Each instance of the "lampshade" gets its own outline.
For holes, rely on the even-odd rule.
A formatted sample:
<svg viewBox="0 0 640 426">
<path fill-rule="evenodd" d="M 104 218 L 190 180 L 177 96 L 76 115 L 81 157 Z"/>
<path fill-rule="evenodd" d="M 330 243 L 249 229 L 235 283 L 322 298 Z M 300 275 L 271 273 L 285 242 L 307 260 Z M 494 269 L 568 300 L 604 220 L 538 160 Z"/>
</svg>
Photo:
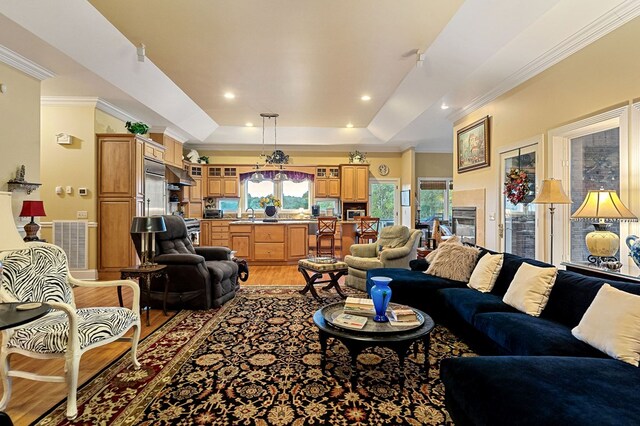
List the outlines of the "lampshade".
<svg viewBox="0 0 640 426">
<path fill-rule="evenodd" d="M 571 204 L 572 202 L 570 198 L 566 194 L 563 189 L 561 180 L 551 179 L 545 179 L 542 183 L 542 187 L 536 198 L 531 202 L 534 204 Z"/>
<path fill-rule="evenodd" d="M 166 227 L 164 219 L 162 216 L 144 216 L 142 217 L 134 217 L 132 221 L 131 229 L 131 233 L 151 233 L 164 232 L 166 231 Z"/>
<path fill-rule="evenodd" d="M 250 178 L 250 181 L 254 183 L 259 183 L 265 180 L 263 174 L 258 171 L 255 171 Z"/>
<path fill-rule="evenodd" d="M 637 217 L 621 202 L 615 190 L 604 190 L 602 189 L 589 191 L 582 204 L 571 217 L 571 219 L 578 220 L 582 219 L 586 220 L 591 219 L 604 219 L 622 221 L 638 221 Z"/>
<path fill-rule="evenodd" d="M 12 211 L 11 198 L 11 192 L 0 192 L 0 251 L 23 249 L 27 247 L 16 227 Z"/>
<path fill-rule="evenodd" d="M 24 200 L 21 211 L 19 215 L 21 217 L 39 217 L 46 216 L 43 203 L 42 201 L 34 201 Z"/>
</svg>

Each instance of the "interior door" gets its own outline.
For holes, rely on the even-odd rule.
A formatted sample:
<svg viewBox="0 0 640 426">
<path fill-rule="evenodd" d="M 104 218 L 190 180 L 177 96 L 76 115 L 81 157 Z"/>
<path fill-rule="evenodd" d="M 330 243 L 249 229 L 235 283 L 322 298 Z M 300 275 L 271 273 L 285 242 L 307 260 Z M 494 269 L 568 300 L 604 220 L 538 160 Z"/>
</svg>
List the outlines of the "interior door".
<svg viewBox="0 0 640 426">
<path fill-rule="evenodd" d="M 532 144 L 501 153 L 501 175 L 500 188 L 501 192 L 499 233 L 500 247 L 506 252 L 529 258 L 542 258 L 538 224 L 537 209 L 535 204 L 531 204 L 536 195 L 537 171 L 538 158 L 537 151 L 538 144 Z M 515 204 L 508 200 L 504 193 L 504 183 L 508 173 L 513 169 L 518 169 L 524 171 L 529 181 L 529 190 L 522 201 Z"/>
</svg>

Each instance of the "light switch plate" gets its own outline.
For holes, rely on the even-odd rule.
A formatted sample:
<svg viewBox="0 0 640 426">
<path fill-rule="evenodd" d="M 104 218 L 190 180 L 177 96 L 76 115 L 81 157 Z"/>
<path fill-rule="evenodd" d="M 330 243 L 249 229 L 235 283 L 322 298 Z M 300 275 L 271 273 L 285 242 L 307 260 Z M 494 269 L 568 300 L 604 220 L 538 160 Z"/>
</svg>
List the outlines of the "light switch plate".
<svg viewBox="0 0 640 426">
<path fill-rule="evenodd" d="M 66 193 L 68 194 L 72 194 L 72 187 L 70 186 L 66 186 Z"/>
<path fill-rule="evenodd" d="M 88 212 L 86 211 L 77 211 L 77 219 L 87 219 L 88 217 Z"/>
</svg>

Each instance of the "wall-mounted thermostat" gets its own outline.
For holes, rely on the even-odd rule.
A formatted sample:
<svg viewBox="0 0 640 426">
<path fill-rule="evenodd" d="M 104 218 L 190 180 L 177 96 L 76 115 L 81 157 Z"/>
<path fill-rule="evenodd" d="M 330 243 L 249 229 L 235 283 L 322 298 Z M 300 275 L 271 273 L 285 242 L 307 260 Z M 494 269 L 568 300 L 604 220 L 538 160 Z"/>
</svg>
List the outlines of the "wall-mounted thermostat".
<svg viewBox="0 0 640 426">
<path fill-rule="evenodd" d="M 59 133 L 57 134 L 56 135 L 56 140 L 58 144 L 66 145 L 68 144 L 72 144 L 73 140 L 73 136 L 70 135 L 65 133 Z"/>
<path fill-rule="evenodd" d="M 80 196 L 84 196 L 88 195 L 88 189 L 83 187 L 79 187 L 81 188 L 78 188 L 78 193 Z"/>
</svg>

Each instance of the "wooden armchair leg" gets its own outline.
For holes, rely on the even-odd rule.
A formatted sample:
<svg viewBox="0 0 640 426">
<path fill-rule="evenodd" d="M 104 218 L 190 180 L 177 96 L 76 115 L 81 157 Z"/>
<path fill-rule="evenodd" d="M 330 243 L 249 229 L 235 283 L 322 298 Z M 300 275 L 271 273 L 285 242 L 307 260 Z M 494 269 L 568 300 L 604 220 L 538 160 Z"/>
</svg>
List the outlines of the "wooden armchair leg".
<svg viewBox="0 0 640 426">
<path fill-rule="evenodd" d="M 9 359 L 10 355 L 3 353 L 0 357 L 0 375 L 2 380 L 3 388 L 3 395 L 0 401 L 0 411 L 4 411 L 8 405 L 11 396 L 12 386 L 12 379 L 9 375 L 10 363 Z"/>
</svg>

